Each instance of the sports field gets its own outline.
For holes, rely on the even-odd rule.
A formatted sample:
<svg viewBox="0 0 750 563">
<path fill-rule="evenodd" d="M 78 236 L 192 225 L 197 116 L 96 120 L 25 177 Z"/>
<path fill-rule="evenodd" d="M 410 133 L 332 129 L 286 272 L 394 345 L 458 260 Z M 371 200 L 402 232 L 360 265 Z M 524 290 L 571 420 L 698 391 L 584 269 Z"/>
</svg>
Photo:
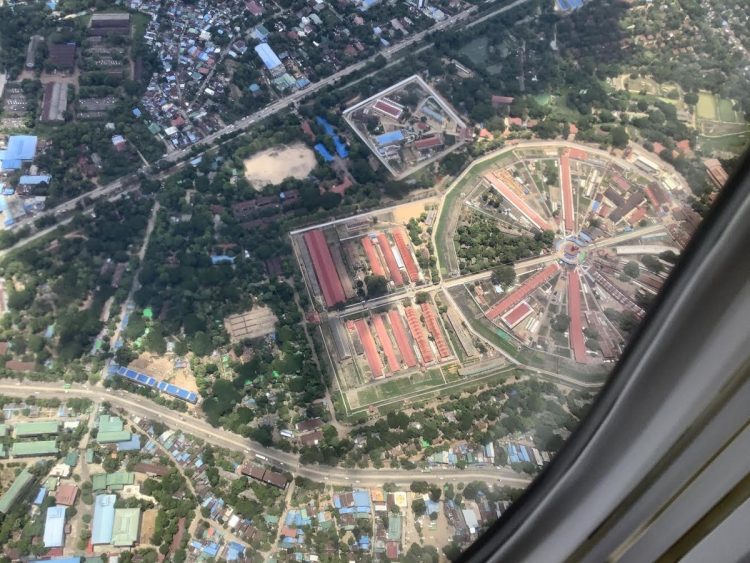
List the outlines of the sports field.
<svg viewBox="0 0 750 563">
<path fill-rule="evenodd" d="M 718 115 L 716 101 L 714 95 L 709 93 L 700 92 L 698 102 L 696 107 L 697 111 L 697 118 L 704 119 L 717 120 Z"/>
<path fill-rule="evenodd" d="M 740 154 L 746 150 L 750 144 L 750 132 L 746 131 L 738 134 L 725 135 L 718 137 L 699 137 L 699 141 L 701 146 L 704 151 L 726 151 Z"/>
<path fill-rule="evenodd" d="M 434 368 L 421 372 L 417 372 L 407 377 L 390 380 L 356 391 L 356 399 L 357 405 L 351 404 L 354 410 L 366 408 L 373 405 L 381 405 L 397 400 L 403 400 L 411 398 L 418 399 L 427 392 L 434 391 L 439 394 L 441 388 L 449 384 L 454 383 L 460 379 L 456 369 L 451 369 L 450 365 L 442 368 Z"/>
<path fill-rule="evenodd" d="M 697 118 L 728 123 L 744 123 L 743 116 L 734 110 L 734 105 L 732 101 L 707 92 L 700 92 L 697 107 Z"/>
</svg>

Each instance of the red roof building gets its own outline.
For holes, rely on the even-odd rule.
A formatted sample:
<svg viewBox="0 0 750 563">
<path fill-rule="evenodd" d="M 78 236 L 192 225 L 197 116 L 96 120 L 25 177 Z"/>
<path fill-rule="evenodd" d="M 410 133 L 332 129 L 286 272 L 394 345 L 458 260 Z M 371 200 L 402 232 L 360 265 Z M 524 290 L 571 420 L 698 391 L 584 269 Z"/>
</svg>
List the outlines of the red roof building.
<svg viewBox="0 0 750 563">
<path fill-rule="evenodd" d="M 512 328 L 516 326 L 533 312 L 533 310 L 526 301 L 522 301 L 505 314 L 502 319 L 508 326 Z"/>
<path fill-rule="evenodd" d="M 301 128 L 304 134 L 308 136 L 314 142 L 316 138 L 314 133 L 311 127 L 309 122 L 307 120 L 303 120 L 301 124 Z"/>
<path fill-rule="evenodd" d="M 717 188 L 722 188 L 728 180 L 728 174 L 718 159 L 708 159 L 704 161 L 704 165 L 711 180 Z"/>
<path fill-rule="evenodd" d="M 421 324 L 415 311 L 412 307 L 405 307 L 405 312 L 409 328 L 418 346 L 422 359 L 422 363 L 425 364 L 431 363 L 434 359 L 434 357 L 428 341 Z"/>
<path fill-rule="evenodd" d="M 381 253 L 383 256 L 390 274 L 391 279 L 396 286 L 403 285 L 403 277 L 394 256 L 388 240 L 385 234 L 381 232 L 377 236 Z"/>
<path fill-rule="evenodd" d="M 385 271 L 381 263 L 376 250 L 369 236 L 362 237 L 362 244 L 373 275 L 385 277 Z"/>
<path fill-rule="evenodd" d="M 542 270 L 535 273 L 525 281 L 518 288 L 488 310 L 486 316 L 491 320 L 495 319 L 530 295 L 535 290 L 543 284 L 550 280 L 558 272 L 559 268 L 557 262 L 549 265 Z"/>
<path fill-rule="evenodd" d="M 258 17 L 263 15 L 264 11 L 262 7 L 254 0 L 250 0 L 246 2 L 246 7 L 249 12 L 254 16 Z"/>
<path fill-rule="evenodd" d="M 583 150 L 575 148 L 572 148 L 567 150 L 569 157 L 577 160 L 581 160 L 586 161 L 588 154 Z"/>
<path fill-rule="evenodd" d="M 390 118 L 397 120 L 399 120 L 403 114 L 404 107 L 386 98 L 381 98 L 373 105 L 373 109 Z"/>
<path fill-rule="evenodd" d="M 56 503 L 59 505 L 72 506 L 75 502 L 78 490 L 77 486 L 75 484 L 65 483 L 59 486 L 55 494 Z"/>
<path fill-rule="evenodd" d="M 388 315 L 392 330 L 403 361 L 409 368 L 415 367 L 418 363 L 407 334 L 401 317 L 396 309 L 393 309 L 388 312 Z"/>
<path fill-rule="evenodd" d="M 585 343 L 582 328 L 580 288 L 580 280 L 577 272 L 574 270 L 570 272 L 568 282 L 568 314 L 570 319 L 569 330 L 569 336 L 575 359 L 578 362 L 584 363 L 587 361 Z"/>
<path fill-rule="evenodd" d="M 356 319 L 353 323 L 356 329 L 363 348 L 366 359 L 375 379 L 383 377 L 383 369 L 374 340 L 368 326 L 363 319 Z"/>
<path fill-rule="evenodd" d="M 414 147 L 418 150 L 427 150 L 443 146 L 443 141 L 441 136 L 436 135 L 434 136 L 428 137 L 417 140 L 414 144 Z"/>
<path fill-rule="evenodd" d="M 408 275 L 412 283 L 416 283 L 419 279 L 419 272 L 413 258 L 408 244 L 406 240 L 406 236 L 402 230 L 398 229 L 392 232 L 397 247 L 405 266 Z"/>
<path fill-rule="evenodd" d="M 322 291 L 325 302 L 327 307 L 332 307 L 339 303 L 343 303 L 346 299 L 342 285 L 335 268 L 329 247 L 321 230 L 314 230 L 312 231 L 307 231 L 304 235 L 305 242 L 310 254 L 314 270 Z"/>
<path fill-rule="evenodd" d="M 432 335 L 441 358 L 446 358 L 452 355 L 441 328 L 432 304 L 430 303 L 422 303 L 421 306 L 422 313 L 429 331 Z"/>
<path fill-rule="evenodd" d="M 549 225 L 540 215 L 530 208 L 528 204 L 508 186 L 490 173 L 486 173 L 483 177 L 510 203 L 525 217 L 534 225 L 538 227 L 541 231 L 549 230 Z"/>
<path fill-rule="evenodd" d="M 492 105 L 496 107 L 503 106 L 511 105 L 515 99 L 512 97 L 496 95 L 491 95 L 491 101 Z"/>
<path fill-rule="evenodd" d="M 376 336 L 382 348 L 388 364 L 389 370 L 392 372 L 396 372 L 400 370 L 400 363 L 396 355 L 389 335 L 387 331 L 381 314 L 375 314 L 372 318 Z"/>
</svg>

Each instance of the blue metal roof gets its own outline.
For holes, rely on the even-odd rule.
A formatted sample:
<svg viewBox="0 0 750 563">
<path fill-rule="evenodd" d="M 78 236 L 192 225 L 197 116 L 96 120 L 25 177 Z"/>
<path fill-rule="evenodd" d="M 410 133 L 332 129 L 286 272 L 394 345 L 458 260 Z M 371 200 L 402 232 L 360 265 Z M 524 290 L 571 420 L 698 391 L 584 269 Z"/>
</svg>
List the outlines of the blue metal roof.
<svg viewBox="0 0 750 563">
<path fill-rule="evenodd" d="M 396 130 L 391 132 L 382 134 L 375 137 L 376 142 L 380 147 L 402 141 L 404 138 L 402 130 Z"/>
<path fill-rule="evenodd" d="M 53 548 L 63 546 L 64 542 L 65 506 L 52 506 L 47 509 L 43 539 L 45 548 Z"/>
<path fill-rule="evenodd" d="M 111 541 L 114 523 L 116 495 L 111 494 L 109 495 L 97 495 L 95 498 L 91 540 L 92 545 L 105 544 L 109 544 Z"/>
<path fill-rule="evenodd" d="M 146 374 L 112 363 L 110 364 L 109 373 L 122 376 L 135 383 L 147 386 L 191 403 L 196 403 L 198 398 L 197 394 L 166 382 L 158 380 Z"/>
<path fill-rule="evenodd" d="M 52 177 L 49 175 L 22 175 L 19 180 L 19 184 L 24 185 L 37 185 L 41 183 L 49 183 Z"/>
<path fill-rule="evenodd" d="M 330 153 L 326 147 L 323 144 L 319 143 L 314 146 L 314 148 L 321 156 L 326 162 L 330 162 L 334 160 L 333 156 Z"/>
<path fill-rule="evenodd" d="M 266 43 L 260 43 L 254 49 L 268 70 L 276 68 L 282 64 L 279 58 L 270 46 Z"/>
<path fill-rule="evenodd" d="M 125 441 L 116 443 L 117 451 L 137 451 L 141 449 L 140 440 L 140 435 L 136 434 L 132 434 L 130 440 Z"/>
<path fill-rule="evenodd" d="M 37 140 L 37 136 L 18 135 L 9 137 L 7 148 L 5 151 L 4 159 L 14 160 L 32 160 L 36 154 Z"/>
<path fill-rule="evenodd" d="M 40 488 L 32 504 L 39 505 L 43 502 L 45 498 L 47 493 L 47 489 L 44 487 L 40 487 Z"/>
</svg>

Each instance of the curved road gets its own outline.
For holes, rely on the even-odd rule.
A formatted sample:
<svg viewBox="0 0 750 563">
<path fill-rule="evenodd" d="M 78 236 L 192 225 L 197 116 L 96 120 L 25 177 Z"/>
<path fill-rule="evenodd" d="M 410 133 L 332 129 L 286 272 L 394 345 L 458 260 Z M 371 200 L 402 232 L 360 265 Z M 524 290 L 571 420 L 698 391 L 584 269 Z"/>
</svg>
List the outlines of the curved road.
<svg viewBox="0 0 750 563">
<path fill-rule="evenodd" d="M 372 485 L 381 485 L 386 482 L 394 482 L 400 485 L 407 485 L 414 481 L 431 481 L 465 482 L 476 480 L 518 487 L 526 487 L 532 479 L 506 468 L 476 468 L 465 470 L 450 469 L 426 471 L 421 470 L 367 469 L 351 469 L 335 467 L 301 465 L 297 455 L 266 447 L 230 431 L 213 427 L 206 422 L 186 413 L 178 413 L 166 407 L 155 404 L 146 398 L 123 391 L 113 391 L 96 387 L 73 385 L 69 390 L 62 389 L 62 383 L 20 382 L 0 384 L 0 394 L 19 397 L 34 395 L 40 398 L 64 398 L 65 394 L 94 401 L 108 401 L 112 406 L 122 409 L 127 416 L 139 416 L 166 423 L 172 428 L 181 430 L 218 446 L 252 455 L 261 461 L 268 461 L 291 473 L 318 481 L 341 485 L 351 484 Z"/>
</svg>

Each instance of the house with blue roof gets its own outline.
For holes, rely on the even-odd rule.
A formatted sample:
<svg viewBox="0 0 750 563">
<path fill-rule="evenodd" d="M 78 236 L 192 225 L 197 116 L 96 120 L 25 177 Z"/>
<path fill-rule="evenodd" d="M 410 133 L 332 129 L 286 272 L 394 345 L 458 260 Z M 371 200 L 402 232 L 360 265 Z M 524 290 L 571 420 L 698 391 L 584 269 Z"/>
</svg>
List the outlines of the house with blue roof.
<svg viewBox="0 0 750 563">
<path fill-rule="evenodd" d="M 43 538 L 44 548 L 55 548 L 64 546 L 64 537 L 65 517 L 66 507 L 62 506 L 52 506 L 47 509 L 45 523 Z"/>
<path fill-rule="evenodd" d="M 91 545 L 109 544 L 111 541 L 114 524 L 116 495 L 112 494 L 104 494 L 95 496 L 94 509 L 94 514 L 92 524 Z"/>
<path fill-rule="evenodd" d="M 323 143 L 319 143 L 314 146 L 314 149 L 318 152 L 325 162 L 331 162 L 335 159 L 330 153 Z"/>
<path fill-rule="evenodd" d="M 405 139 L 402 130 L 396 130 L 390 132 L 375 136 L 374 139 L 377 145 L 382 148 L 387 146 L 401 142 Z"/>
<path fill-rule="evenodd" d="M 34 505 L 41 505 L 44 500 L 46 497 L 47 493 L 47 489 L 44 487 L 40 487 L 35 498 L 33 502 Z"/>
<path fill-rule="evenodd" d="M 279 57 L 267 43 L 259 43 L 255 48 L 256 53 L 259 57 L 268 71 L 274 73 L 283 71 L 283 65 Z"/>
<path fill-rule="evenodd" d="M 141 449 L 140 434 L 132 434 L 130 439 L 125 441 L 115 443 L 118 452 L 125 451 L 125 452 L 132 451 L 138 451 Z"/>
<path fill-rule="evenodd" d="M 15 135 L 9 137 L 6 149 L 0 151 L 0 171 L 7 170 L 16 170 L 20 169 L 23 162 L 30 161 L 35 157 L 38 139 L 36 136 L 22 135 Z"/>
<path fill-rule="evenodd" d="M 19 186 L 36 186 L 42 184 L 50 184 L 52 177 L 49 175 L 22 175 L 19 180 Z"/>
</svg>

